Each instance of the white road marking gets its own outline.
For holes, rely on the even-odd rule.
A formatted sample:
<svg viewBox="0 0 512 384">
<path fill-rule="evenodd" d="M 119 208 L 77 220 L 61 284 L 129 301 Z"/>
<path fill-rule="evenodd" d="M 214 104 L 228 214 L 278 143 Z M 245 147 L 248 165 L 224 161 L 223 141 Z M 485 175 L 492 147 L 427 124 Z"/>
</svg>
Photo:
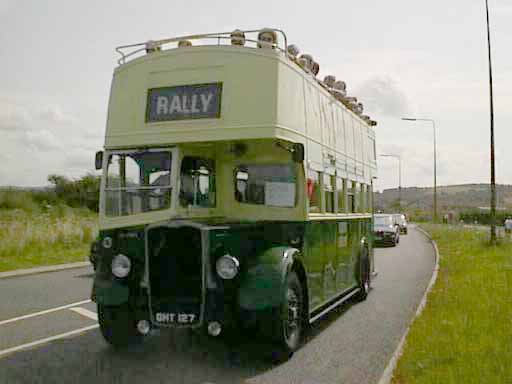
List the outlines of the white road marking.
<svg viewBox="0 0 512 384">
<path fill-rule="evenodd" d="M 0 326 L 6 324 L 38 316 L 57 311 L 89 303 L 92 300 L 88 299 L 90 300 L 85 300 L 58 307 L 53 308 L 33 313 L 13 318 L 1 321 L 0 322 Z"/>
<path fill-rule="evenodd" d="M 86 317 L 91 319 L 95 321 L 98 321 L 98 315 L 94 312 L 84 308 L 80 307 L 73 307 L 75 308 L 70 308 L 70 310 L 75 312 Z"/>
<path fill-rule="evenodd" d="M 0 351 L 0 358 L 8 354 L 36 346 L 53 341 L 58 339 L 62 339 L 67 337 L 85 332 L 100 327 L 96 324 L 91 326 L 81 328 L 71 331 L 53 336 L 42 339 L 32 342 L 20 345 L 6 349 Z"/>
</svg>

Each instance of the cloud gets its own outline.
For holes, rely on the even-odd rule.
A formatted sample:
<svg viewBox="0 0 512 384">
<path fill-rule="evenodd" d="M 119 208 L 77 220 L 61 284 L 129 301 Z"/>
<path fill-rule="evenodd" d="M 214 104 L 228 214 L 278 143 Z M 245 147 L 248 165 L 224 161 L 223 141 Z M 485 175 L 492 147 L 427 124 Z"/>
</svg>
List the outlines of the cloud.
<svg viewBox="0 0 512 384">
<path fill-rule="evenodd" d="M 23 140 L 24 144 L 34 150 L 39 151 L 51 151 L 59 149 L 62 147 L 61 143 L 53 133 L 47 130 L 44 129 L 36 131 L 30 131 L 24 132 L 23 136 Z"/>
<path fill-rule="evenodd" d="M 22 106 L 12 102 L 4 101 L 0 101 L 0 131 L 13 131 L 20 130 L 25 131 L 30 124 L 31 118 L 30 114 L 28 110 Z"/>
<path fill-rule="evenodd" d="M 14 0 L 4 0 L 0 2 L 0 19 L 7 15 L 13 7 L 15 5 L 16 1 Z"/>
<path fill-rule="evenodd" d="M 442 144 L 437 145 L 437 185 L 443 185 L 488 182 L 489 178 L 489 154 L 487 148 L 482 148 L 477 144 Z M 378 152 L 396 154 L 401 155 L 402 165 L 402 186 L 433 186 L 433 149 L 431 144 L 415 142 L 407 146 L 399 146 L 392 143 L 384 143 L 378 146 Z M 398 162 L 394 159 L 378 157 L 378 172 L 377 189 L 397 188 L 398 184 Z M 497 151 L 496 171 L 499 176 L 503 176 L 503 171 L 507 169 L 506 162 L 502 152 Z M 499 177 L 498 183 L 507 182 Z M 466 171 L 471 168 L 471 172 Z"/>
<path fill-rule="evenodd" d="M 25 99 L 17 99 L 0 96 L 0 131 L 35 131 L 43 127 L 41 126 L 50 128 L 63 127 L 69 128 L 70 125 L 74 125 L 78 120 L 70 114 L 64 112 L 61 106 L 57 104 L 35 104 Z"/>
<path fill-rule="evenodd" d="M 85 170 L 92 170 L 93 168 L 95 152 L 94 150 L 89 150 L 85 148 L 73 148 L 70 152 L 66 157 L 65 163 L 67 168 L 71 170 L 80 170 L 82 173 Z"/>
<path fill-rule="evenodd" d="M 354 94 L 358 95 L 358 98 L 363 101 L 370 114 L 379 114 L 392 117 L 400 117 L 408 114 L 411 110 L 409 102 L 405 94 L 401 89 L 397 82 L 393 78 L 386 76 L 376 76 L 365 81 L 355 90 Z"/>
<path fill-rule="evenodd" d="M 59 105 L 50 105 L 43 107 L 39 113 L 38 117 L 50 123 L 63 124 L 73 124 L 77 121 L 74 117 L 69 114 L 64 113 Z"/>
</svg>

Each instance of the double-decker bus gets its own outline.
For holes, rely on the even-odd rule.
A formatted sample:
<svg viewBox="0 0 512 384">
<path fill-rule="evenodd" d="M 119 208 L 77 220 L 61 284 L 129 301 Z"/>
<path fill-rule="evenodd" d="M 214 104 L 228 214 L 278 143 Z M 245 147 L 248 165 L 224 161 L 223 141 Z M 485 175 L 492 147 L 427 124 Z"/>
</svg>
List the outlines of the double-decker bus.
<svg viewBox="0 0 512 384">
<path fill-rule="evenodd" d="M 121 58 L 113 76 L 108 111 L 104 149 L 96 154 L 96 169 L 102 169 L 100 208 L 100 232 L 91 256 L 96 270 L 91 298 L 97 303 L 100 328 L 106 341 L 117 347 L 139 341 L 155 327 L 187 327 L 203 330 L 212 336 L 252 326 L 290 354 L 298 348 L 307 326 L 352 296 L 362 300 L 368 295 L 373 268 L 372 231 L 372 181 L 376 173 L 374 121 L 362 114 L 362 105 L 346 95 L 344 83 L 327 76 L 323 82 L 316 77 L 319 68 L 310 55 L 299 55 L 297 47 L 288 44 L 286 36 L 281 30 L 266 29 L 179 37 L 119 47 Z"/>
</svg>

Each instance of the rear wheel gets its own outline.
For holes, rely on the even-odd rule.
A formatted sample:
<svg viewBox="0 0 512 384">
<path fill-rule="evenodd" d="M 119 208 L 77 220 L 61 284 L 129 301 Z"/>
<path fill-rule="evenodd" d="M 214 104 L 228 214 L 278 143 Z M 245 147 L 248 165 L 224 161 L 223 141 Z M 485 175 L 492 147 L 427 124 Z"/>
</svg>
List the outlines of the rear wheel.
<svg viewBox="0 0 512 384">
<path fill-rule="evenodd" d="M 98 304 L 97 308 L 98 312 L 98 320 L 101 332 L 104 338 L 108 343 L 117 348 L 127 347 L 127 346 L 138 343 L 142 340 L 142 335 L 137 331 L 136 320 L 133 312 L 127 304 L 116 306 L 106 306 Z"/>
<path fill-rule="evenodd" d="M 305 327 L 304 295 L 302 285 L 296 273 L 291 271 L 286 278 L 286 283 L 281 304 L 279 308 L 274 309 L 272 313 L 271 323 L 266 325 L 272 331 L 271 337 L 279 349 L 275 351 L 273 358 L 277 360 L 284 360 L 290 358 L 300 345 Z"/>
</svg>

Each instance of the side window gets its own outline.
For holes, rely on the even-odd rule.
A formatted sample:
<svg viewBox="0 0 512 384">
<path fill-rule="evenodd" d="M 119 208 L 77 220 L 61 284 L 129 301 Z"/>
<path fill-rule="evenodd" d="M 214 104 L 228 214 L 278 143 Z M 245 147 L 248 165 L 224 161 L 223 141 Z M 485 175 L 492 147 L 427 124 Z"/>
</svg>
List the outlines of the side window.
<svg viewBox="0 0 512 384">
<path fill-rule="evenodd" d="M 335 194 L 335 177 L 324 173 L 323 177 L 324 179 L 324 183 L 323 188 L 324 186 L 325 200 L 325 212 L 329 213 L 333 213 L 335 204 L 334 200 Z"/>
<path fill-rule="evenodd" d="M 296 204 L 296 177 L 294 167 L 288 164 L 284 165 L 277 164 L 267 165 L 259 165 L 242 165 L 236 168 L 234 173 L 235 179 L 235 200 L 242 203 L 264 205 L 278 207 L 294 207 Z"/>
<path fill-rule="evenodd" d="M 355 182 L 349 182 L 349 187 L 347 190 L 347 199 L 348 213 L 355 213 L 356 211 L 356 200 L 355 196 L 356 184 Z"/>
<path fill-rule="evenodd" d="M 307 177 L 307 193 L 309 201 L 309 213 L 319 213 L 321 206 L 320 173 L 316 171 L 312 170 L 308 170 Z"/>
<path fill-rule="evenodd" d="M 372 212 L 373 191 L 371 185 L 367 185 L 367 203 L 366 208 L 367 206 L 367 212 Z"/>
<path fill-rule="evenodd" d="M 340 213 L 345 213 L 347 208 L 346 189 L 346 180 L 341 178 L 337 178 L 337 186 L 336 184 L 338 195 L 337 193 L 338 204 L 338 208 L 337 212 Z"/>
<path fill-rule="evenodd" d="M 183 158 L 180 174 L 180 192 L 179 197 L 180 205 L 184 207 L 192 206 L 208 208 L 215 207 L 216 203 L 215 172 L 215 161 L 210 159 L 187 156 Z"/>
<path fill-rule="evenodd" d="M 360 184 L 359 203 L 359 212 L 366 212 L 366 185 L 362 184 Z"/>
<path fill-rule="evenodd" d="M 355 182 L 353 182 L 354 204 L 354 208 L 353 212 L 360 212 L 361 208 L 360 204 L 361 186 L 359 183 Z"/>
</svg>

